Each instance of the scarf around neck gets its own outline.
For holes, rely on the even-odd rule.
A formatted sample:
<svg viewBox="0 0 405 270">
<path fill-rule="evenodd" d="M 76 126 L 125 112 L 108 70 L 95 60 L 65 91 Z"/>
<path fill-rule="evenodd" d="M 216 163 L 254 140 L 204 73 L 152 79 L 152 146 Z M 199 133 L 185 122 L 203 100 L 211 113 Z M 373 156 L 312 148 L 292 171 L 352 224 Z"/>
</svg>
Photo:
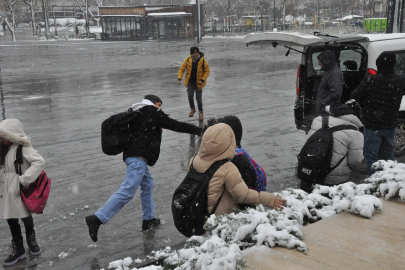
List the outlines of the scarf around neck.
<svg viewBox="0 0 405 270">
<path fill-rule="evenodd" d="M 139 110 L 140 109 L 145 106 L 150 105 L 157 107 L 151 102 L 151 101 L 147 99 L 143 99 L 141 103 L 136 103 L 132 105 L 132 110 L 135 111 Z"/>
</svg>

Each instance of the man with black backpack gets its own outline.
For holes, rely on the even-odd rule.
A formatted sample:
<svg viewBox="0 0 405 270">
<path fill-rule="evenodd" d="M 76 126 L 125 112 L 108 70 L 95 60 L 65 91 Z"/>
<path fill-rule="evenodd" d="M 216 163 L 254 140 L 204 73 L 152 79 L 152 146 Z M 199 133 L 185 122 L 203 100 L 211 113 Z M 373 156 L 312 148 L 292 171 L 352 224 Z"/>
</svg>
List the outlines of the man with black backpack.
<svg viewBox="0 0 405 270">
<path fill-rule="evenodd" d="M 348 181 L 353 168 L 359 168 L 363 159 L 363 135 L 362 133 L 363 125 L 360 121 L 361 115 L 361 107 L 355 100 L 350 100 L 345 104 L 332 104 L 329 108 L 329 116 L 319 116 L 313 120 L 307 141 L 298 156 L 298 164 L 297 175 L 301 180 L 300 188 L 307 192 L 312 192 L 312 184 L 318 184 L 331 186 L 341 184 Z"/>
<path fill-rule="evenodd" d="M 98 239 L 97 234 L 100 225 L 105 224 L 129 202 L 135 194 L 139 186 L 141 187 L 142 216 L 143 218 L 142 229 L 146 230 L 160 225 L 160 220 L 154 217 L 154 207 L 153 196 L 154 180 L 147 166 L 153 166 L 159 158 L 162 135 L 162 129 L 167 129 L 178 132 L 201 135 L 201 128 L 189 124 L 176 121 L 163 112 L 161 108 L 162 102 L 159 97 L 152 95 L 146 95 L 141 103 L 134 104 L 130 113 L 130 120 L 127 124 L 132 134 L 133 139 L 129 141 L 127 146 L 123 153 L 123 158 L 127 166 L 127 172 L 124 180 L 119 190 L 111 196 L 109 200 L 93 216 L 86 216 L 86 222 L 89 228 L 89 232 L 90 236 L 95 243 Z M 103 150 L 108 142 L 107 138 L 102 138 L 103 146 Z M 105 129 L 103 124 L 102 135 Z"/>
</svg>

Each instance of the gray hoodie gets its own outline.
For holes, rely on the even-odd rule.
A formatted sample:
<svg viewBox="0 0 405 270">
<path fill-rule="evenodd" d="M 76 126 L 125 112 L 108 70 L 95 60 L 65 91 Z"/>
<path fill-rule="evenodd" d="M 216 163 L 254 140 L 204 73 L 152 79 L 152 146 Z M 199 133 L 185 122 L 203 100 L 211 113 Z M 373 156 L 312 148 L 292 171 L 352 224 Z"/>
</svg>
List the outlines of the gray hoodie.
<svg viewBox="0 0 405 270">
<path fill-rule="evenodd" d="M 342 73 L 339 67 L 338 68 L 336 57 L 332 51 L 327 50 L 321 53 L 317 58 L 323 64 L 322 70 L 325 71 L 318 88 L 316 108 L 318 115 L 325 115 L 324 107 L 333 104 L 340 103 L 342 94 L 344 78 Z"/>
</svg>

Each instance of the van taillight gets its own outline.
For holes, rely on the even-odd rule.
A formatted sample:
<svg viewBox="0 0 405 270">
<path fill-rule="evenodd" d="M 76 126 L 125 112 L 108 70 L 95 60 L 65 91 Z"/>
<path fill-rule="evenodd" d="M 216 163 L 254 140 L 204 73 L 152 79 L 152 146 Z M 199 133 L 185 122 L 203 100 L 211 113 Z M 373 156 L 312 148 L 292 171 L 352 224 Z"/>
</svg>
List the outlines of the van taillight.
<svg viewBox="0 0 405 270">
<path fill-rule="evenodd" d="M 301 65 L 299 65 L 297 73 L 296 86 L 296 93 L 298 99 L 300 94 L 299 85 L 300 71 Z"/>
<path fill-rule="evenodd" d="M 368 71 L 368 75 L 376 75 L 377 73 L 377 71 L 373 69 L 369 68 Z"/>
</svg>

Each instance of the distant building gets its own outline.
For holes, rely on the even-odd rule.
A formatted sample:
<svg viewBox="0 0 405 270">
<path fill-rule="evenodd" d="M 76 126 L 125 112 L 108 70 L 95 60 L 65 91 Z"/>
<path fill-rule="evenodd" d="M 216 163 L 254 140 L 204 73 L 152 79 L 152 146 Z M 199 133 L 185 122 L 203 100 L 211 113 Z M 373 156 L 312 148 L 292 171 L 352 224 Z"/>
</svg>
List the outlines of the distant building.
<svg viewBox="0 0 405 270">
<path fill-rule="evenodd" d="M 109 40 L 135 40 L 158 39 L 193 38 L 197 35 L 197 5 L 163 5 L 161 6 L 143 6 L 121 7 L 99 7 L 99 17 L 101 18 L 102 32 L 102 38 Z M 204 25 L 203 20 L 203 6 L 202 4 L 200 9 L 201 27 L 201 36 L 203 36 Z"/>
</svg>

